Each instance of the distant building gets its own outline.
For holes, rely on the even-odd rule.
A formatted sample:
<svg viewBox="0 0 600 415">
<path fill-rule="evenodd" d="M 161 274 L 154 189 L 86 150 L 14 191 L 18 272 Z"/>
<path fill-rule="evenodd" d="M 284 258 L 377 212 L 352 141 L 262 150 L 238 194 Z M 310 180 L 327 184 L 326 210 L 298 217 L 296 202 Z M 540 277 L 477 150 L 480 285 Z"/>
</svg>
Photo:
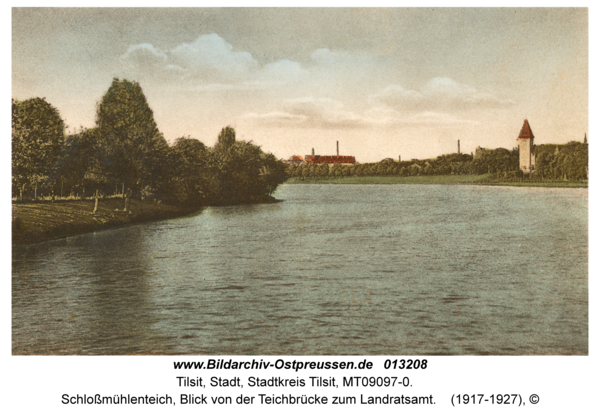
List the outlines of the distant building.
<svg viewBox="0 0 600 415">
<path fill-rule="evenodd" d="M 534 140 L 534 136 L 531 129 L 531 128 L 526 118 L 517 140 L 518 147 L 519 153 L 519 165 L 521 170 L 526 173 L 530 173 L 534 171 L 535 167 Z"/>
<path fill-rule="evenodd" d="M 305 161 L 310 164 L 356 164 L 355 156 L 347 156 L 333 155 L 329 156 L 313 155 L 305 155 Z"/>
<path fill-rule="evenodd" d="M 306 164 L 306 162 L 304 161 L 302 156 L 297 155 L 293 155 L 289 160 L 279 160 L 282 161 L 284 163 L 292 165 L 297 165 Z"/>
<path fill-rule="evenodd" d="M 354 156 L 339 156 L 339 141 L 336 141 L 336 151 L 337 155 L 326 156 L 316 155 L 313 147 L 311 155 L 306 155 L 305 158 L 306 163 L 311 164 L 357 164 Z"/>
<path fill-rule="evenodd" d="M 475 150 L 474 158 L 476 159 L 481 157 L 485 155 L 485 154 L 489 154 L 493 152 L 493 149 L 488 149 L 477 146 Z"/>
</svg>

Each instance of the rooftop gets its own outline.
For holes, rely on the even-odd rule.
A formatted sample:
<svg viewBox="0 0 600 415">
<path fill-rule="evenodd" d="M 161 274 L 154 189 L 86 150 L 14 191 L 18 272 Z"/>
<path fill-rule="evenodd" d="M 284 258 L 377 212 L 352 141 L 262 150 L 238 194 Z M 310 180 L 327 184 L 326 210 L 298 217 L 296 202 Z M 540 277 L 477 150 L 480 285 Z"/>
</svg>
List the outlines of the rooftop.
<svg viewBox="0 0 600 415">
<path fill-rule="evenodd" d="M 520 139 L 532 139 L 535 137 L 534 136 L 531 129 L 527 119 L 525 119 L 524 122 L 523 126 L 518 137 Z"/>
</svg>

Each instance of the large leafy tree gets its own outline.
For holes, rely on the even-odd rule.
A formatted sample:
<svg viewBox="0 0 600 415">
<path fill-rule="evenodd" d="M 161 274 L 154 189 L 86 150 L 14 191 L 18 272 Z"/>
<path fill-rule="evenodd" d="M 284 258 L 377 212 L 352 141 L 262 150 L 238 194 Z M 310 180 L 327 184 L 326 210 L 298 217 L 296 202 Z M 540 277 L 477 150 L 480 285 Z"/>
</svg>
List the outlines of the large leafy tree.
<svg viewBox="0 0 600 415">
<path fill-rule="evenodd" d="M 66 184 L 72 190 L 85 195 L 85 188 L 95 191 L 99 190 L 104 191 L 108 190 L 109 181 L 109 174 L 107 170 L 106 153 L 106 145 L 103 141 L 98 129 L 94 128 L 83 130 L 76 134 L 68 136 L 62 150 L 55 174 L 62 184 Z"/>
<path fill-rule="evenodd" d="M 142 195 L 144 191 L 156 192 L 165 182 L 165 171 L 164 166 L 168 152 L 168 144 L 158 129 L 151 110 L 139 83 L 114 78 L 110 87 L 98 105 L 96 124 L 103 141 L 106 145 L 106 153 L 105 157 L 106 167 L 115 180 L 121 181 L 124 187 L 132 189 L 137 195 Z"/>
<path fill-rule="evenodd" d="M 263 152 L 260 147 L 248 142 L 235 140 L 235 130 L 231 127 L 224 127 L 219 135 L 217 143 L 211 154 L 212 171 L 217 175 L 216 180 L 212 181 L 213 185 L 212 189 L 214 201 L 221 204 L 255 202 L 260 200 L 266 195 L 272 194 L 278 185 L 284 181 L 286 176 L 285 170 L 286 166 L 272 155 Z"/>
<path fill-rule="evenodd" d="M 179 204 L 184 204 L 190 206 L 197 206 L 208 203 L 210 199 L 210 183 L 214 173 L 209 164 L 209 149 L 197 139 L 183 137 L 176 140 L 175 145 L 169 149 L 169 170 L 168 174 L 169 192 L 170 199 Z"/>
<path fill-rule="evenodd" d="M 57 161 L 61 146 L 64 141 L 64 123 L 58 111 L 43 98 L 34 98 L 24 101 L 12 101 L 12 171 L 13 189 L 20 189 L 21 197 L 25 186 L 30 185 L 35 188 L 37 197 L 37 186 L 47 181 L 53 170 Z"/>
</svg>

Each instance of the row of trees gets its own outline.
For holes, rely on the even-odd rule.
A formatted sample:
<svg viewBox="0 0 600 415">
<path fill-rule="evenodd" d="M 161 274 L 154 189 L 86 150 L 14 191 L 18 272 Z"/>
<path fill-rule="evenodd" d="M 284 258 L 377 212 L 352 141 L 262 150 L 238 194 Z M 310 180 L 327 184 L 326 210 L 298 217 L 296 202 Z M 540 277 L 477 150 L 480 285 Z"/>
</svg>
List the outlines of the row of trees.
<svg viewBox="0 0 600 415">
<path fill-rule="evenodd" d="M 12 195 L 22 199 L 26 193 L 37 199 L 38 194 L 91 196 L 101 194 L 116 194 L 129 195 L 143 199 L 150 197 L 172 203 L 199 205 L 255 202 L 271 194 L 286 177 L 339 176 L 407 176 L 492 173 L 499 177 L 522 177 L 518 165 L 518 151 L 502 149 L 488 150 L 476 158 L 467 154 L 453 154 L 440 156 L 434 159 L 403 161 L 385 159 L 379 162 L 354 165 L 285 165 L 253 144 L 236 140 L 234 128 L 227 127 L 222 130 L 214 147 L 210 148 L 190 137 L 181 137 L 170 147 L 157 127 L 151 110 L 139 84 L 125 80 L 114 79 L 111 86 L 98 105 L 95 127 L 65 136 L 65 124 L 58 111 L 43 98 L 12 102 Z M 536 171 L 530 178 L 545 180 L 586 180 L 588 169 L 588 144 L 573 142 L 564 145 L 536 145 Z"/>
<path fill-rule="evenodd" d="M 451 154 L 440 156 L 434 159 L 399 161 L 389 158 L 379 162 L 351 165 L 332 165 L 330 169 L 329 165 L 290 165 L 287 169 L 288 176 L 297 177 L 328 176 L 415 176 L 461 174 L 480 174 L 499 171 L 504 168 L 518 168 L 518 160 L 508 150 L 498 149 L 502 155 L 489 157 L 485 159 L 473 159 L 473 156 L 466 154 Z"/>
<path fill-rule="evenodd" d="M 285 166 L 271 154 L 267 154 L 251 143 L 236 140 L 234 128 L 223 128 L 213 149 L 194 139 L 186 136 L 178 139 L 174 146 L 169 146 L 157 127 L 151 110 L 139 84 L 125 80 L 114 79 L 111 86 L 98 105 L 95 127 L 66 136 L 64 123 L 57 110 L 41 98 L 12 102 L 12 181 L 13 195 L 22 198 L 27 191 L 37 198 L 39 189 L 47 194 L 84 196 L 118 194 L 145 199 L 149 197 L 171 203 L 191 205 L 226 204 L 256 202 L 271 194 L 285 179 Z"/>
<path fill-rule="evenodd" d="M 536 146 L 536 162 L 535 169 L 536 175 L 543 179 L 579 181 L 588 179 L 588 147 L 587 143 L 575 142 L 570 142 L 564 145 L 542 145 Z"/>
<path fill-rule="evenodd" d="M 307 164 L 299 165 L 288 165 L 286 173 L 292 177 L 355 176 L 417 176 L 461 174 L 492 174 L 500 178 L 520 179 L 524 176 L 519 169 L 519 158 L 518 151 L 500 148 L 492 150 L 487 150 L 477 157 L 467 154 L 455 154 L 443 155 L 433 159 L 399 161 L 392 159 L 385 159 L 379 162 L 353 165 L 328 165 L 324 164 L 316 165 Z M 576 142 L 571 142 L 565 145 L 548 145 L 536 146 L 536 171 L 528 178 L 536 180 L 587 180 L 588 151 L 587 144 Z"/>
</svg>

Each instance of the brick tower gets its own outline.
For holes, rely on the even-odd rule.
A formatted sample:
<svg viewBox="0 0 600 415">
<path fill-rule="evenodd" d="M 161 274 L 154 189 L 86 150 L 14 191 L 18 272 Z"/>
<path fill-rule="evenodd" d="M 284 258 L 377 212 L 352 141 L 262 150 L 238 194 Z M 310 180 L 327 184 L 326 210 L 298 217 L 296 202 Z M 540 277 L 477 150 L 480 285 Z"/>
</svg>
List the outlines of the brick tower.
<svg viewBox="0 0 600 415">
<path fill-rule="evenodd" d="M 519 166 L 522 171 L 526 173 L 530 173 L 534 171 L 535 165 L 534 142 L 534 136 L 531 129 L 527 119 L 525 119 L 521 130 L 517 140 L 519 152 Z"/>
</svg>

